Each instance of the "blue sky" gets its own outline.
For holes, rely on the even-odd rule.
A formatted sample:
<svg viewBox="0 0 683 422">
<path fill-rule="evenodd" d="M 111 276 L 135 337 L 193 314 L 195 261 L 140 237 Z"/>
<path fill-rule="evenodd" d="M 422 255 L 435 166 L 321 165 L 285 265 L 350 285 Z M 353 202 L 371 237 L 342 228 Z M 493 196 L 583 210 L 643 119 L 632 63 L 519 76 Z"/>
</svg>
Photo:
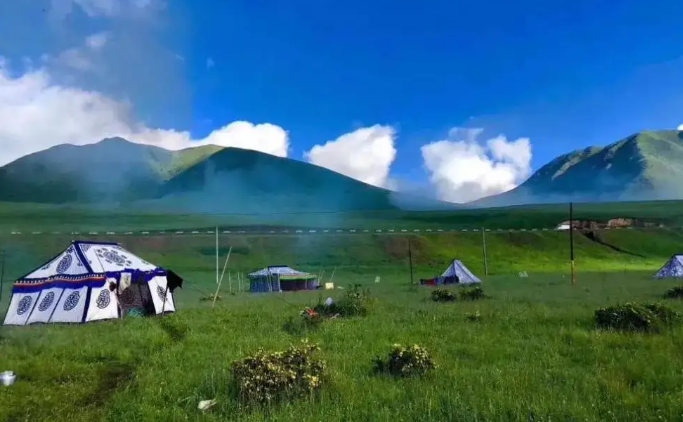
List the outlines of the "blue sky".
<svg viewBox="0 0 683 422">
<path fill-rule="evenodd" d="M 201 139 L 234 120 L 277 125 L 288 133 L 289 157 L 299 159 L 313 147 L 358 129 L 381 125 L 392 126 L 396 154 L 390 168 L 391 180 L 412 184 L 425 184 L 435 172 L 425 171 L 424 145 L 449 138 L 451 128 L 483 128 L 479 143 L 503 133 L 508 141 L 529 137 L 532 153 L 530 167 L 534 170 L 561 153 L 584 147 L 611 143 L 642 129 L 673 129 L 683 122 L 683 2 L 668 0 L 477 1 L 430 1 L 426 2 L 261 0 L 239 1 L 167 0 L 164 9 L 148 19 L 126 18 L 123 11 L 103 13 L 110 0 L 45 0 L 41 9 L 2 4 L 0 12 L 0 40 L 0 55 L 13 61 L 46 53 L 54 56 L 100 30 L 137 35 L 108 54 L 107 70 L 116 69 L 117 76 L 98 77 L 69 73 L 55 65 L 48 68 L 54 83 L 116 97 L 122 93 L 134 106 L 134 115 L 148 126 L 189 131 L 193 139 Z M 60 26 L 46 18 L 39 28 L 16 23 L 49 15 L 59 2 L 73 7 Z M 440 162 L 441 168 L 463 162 L 456 160 Z M 442 178 L 458 178 L 443 171 Z M 451 148 L 453 155 L 464 149 Z"/>
</svg>

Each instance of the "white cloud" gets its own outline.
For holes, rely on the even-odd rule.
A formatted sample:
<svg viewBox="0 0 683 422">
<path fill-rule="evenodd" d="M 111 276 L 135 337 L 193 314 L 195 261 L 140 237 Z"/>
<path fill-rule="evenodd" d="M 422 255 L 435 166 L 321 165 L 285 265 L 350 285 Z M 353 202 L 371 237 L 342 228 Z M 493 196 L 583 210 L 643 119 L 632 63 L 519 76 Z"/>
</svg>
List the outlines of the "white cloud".
<svg viewBox="0 0 683 422">
<path fill-rule="evenodd" d="M 396 153 L 394 142 L 396 131 L 390 126 L 375 125 L 370 127 L 362 128 L 343 135 L 332 141 L 328 141 L 323 145 L 316 145 L 309 151 L 304 154 L 304 158 L 311 163 L 337 172 L 372 185 L 383 187 L 388 187 L 392 184 L 388 177 L 391 165 L 395 159 Z"/>
<path fill-rule="evenodd" d="M 683 124 L 679 125 L 681 126 L 678 126 L 678 130 L 681 131 L 683 131 Z"/>
<path fill-rule="evenodd" d="M 208 144 L 231 146 L 260 151 L 279 156 L 287 156 L 289 140 L 287 132 L 273 124 L 254 124 L 247 122 L 233 122 L 212 132 L 205 139 L 193 140 L 188 132 L 165 129 L 149 128 L 132 118 L 130 105 L 110 98 L 100 93 L 55 84 L 46 69 L 31 70 L 16 76 L 10 72 L 5 60 L 0 56 L 0 166 L 24 155 L 64 143 L 80 145 L 96 142 L 106 137 L 120 136 L 132 141 L 155 145 L 170 149 L 177 149 Z"/>
<path fill-rule="evenodd" d="M 87 47 L 93 50 L 98 50 L 102 48 L 107 43 L 109 35 L 107 32 L 103 32 L 91 35 L 86 38 L 86 43 L 85 43 Z"/>
<path fill-rule="evenodd" d="M 208 58 L 206 62 L 206 66 L 208 70 L 209 69 L 215 66 L 215 63 L 213 59 L 212 58 Z"/>
<path fill-rule="evenodd" d="M 60 20 L 72 13 L 75 7 L 79 8 L 90 17 L 107 17 L 105 18 L 120 17 L 126 15 L 137 16 L 163 9 L 166 5 L 165 0 L 51 0 L 51 6 L 50 11 L 54 19 Z"/>
<path fill-rule="evenodd" d="M 434 186 L 440 199 L 452 202 L 463 203 L 510 190 L 525 180 L 531 173 L 531 163 L 532 153 L 529 138 L 521 138 L 511 142 L 503 135 L 490 139 L 484 145 L 476 140 L 481 133 L 482 129 L 455 129 L 449 133 L 449 138 L 422 146 L 421 150 L 425 166 L 430 176 L 430 181 Z"/>
</svg>

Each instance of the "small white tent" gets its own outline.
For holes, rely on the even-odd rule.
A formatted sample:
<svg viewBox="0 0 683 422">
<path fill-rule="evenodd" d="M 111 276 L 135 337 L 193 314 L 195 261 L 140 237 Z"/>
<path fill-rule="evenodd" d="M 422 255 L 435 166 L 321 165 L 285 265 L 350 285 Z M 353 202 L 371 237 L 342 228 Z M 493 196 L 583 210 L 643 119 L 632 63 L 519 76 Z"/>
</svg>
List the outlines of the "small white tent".
<svg viewBox="0 0 683 422">
<path fill-rule="evenodd" d="M 445 272 L 441 276 L 441 278 L 448 278 L 456 276 L 459 284 L 468 284 L 479 283 L 482 281 L 474 275 L 460 260 L 453 260 Z"/>
<path fill-rule="evenodd" d="M 683 255 L 678 254 L 672 256 L 666 264 L 655 274 L 654 278 L 658 279 L 671 277 L 674 278 L 683 278 Z"/>
<path fill-rule="evenodd" d="M 182 284 L 182 280 L 174 274 L 147 262 L 114 243 L 103 243 L 75 241 L 68 248 L 40 267 L 20 278 L 14 284 L 9 307 L 3 325 L 26 325 L 34 323 L 77 323 L 120 318 L 129 310 L 142 308 L 147 313 L 157 314 L 175 311 L 172 289 Z M 173 282 L 168 282 L 168 278 L 173 278 Z"/>
</svg>

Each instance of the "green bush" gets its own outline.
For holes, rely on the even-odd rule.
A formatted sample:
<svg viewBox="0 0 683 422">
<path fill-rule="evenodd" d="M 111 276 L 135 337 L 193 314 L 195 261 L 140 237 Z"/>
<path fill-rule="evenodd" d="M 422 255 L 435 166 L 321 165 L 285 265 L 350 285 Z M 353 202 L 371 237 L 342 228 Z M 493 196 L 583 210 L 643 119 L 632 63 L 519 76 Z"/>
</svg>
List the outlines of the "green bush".
<svg viewBox="0 0 683 422">
<path fill-rule="evenodd" d="M 477 287 L 463 289 L 460 293 L 460 300 L 470 301 L 479 300 L 487 298 L 482 288 L 477 286 Z"/>
<path fill-rule="evenodd" d="M 431 299 L 436 302 L 452 302 L 457 300 L 456 294 L 449 290 L 441 288 L 437 288 L 431 292 Z"/>
<path fill-rule="evenodd" d="M 473 313 L 470 313 L 466 314 L 466 320 L 472 322 L 478 322 L 482 320 L 482 318 L 480 313 L 478 310 Z"/>
<path fill-rule="evenodd" d="M 683 286 L 678 286 L 667 290 L 664 294 L 664 298 L 671 299 L 679 299 L 683 298 Z"/>
<path fill-rule="evenodd" d="M 277 402 L 285 401 L 312 394 L 318 391 L 322 385 L 325 372 L 325 363 L 314 356 L 319 349 L 317 345 L 309 344 L 305 339 L 300 346 L 292 346 L 283 352 L 266 352 L 260 350 L 250 357 L 232 363 L 232 372 L 236 385 L 240 401 L 265 405 L 273 404 Z"/>
<path fill-rule="evenodd" d="M 373 361 L 375 371 L 379 373 L 384 373 L 399 377 L 407 377 L 423 375 L 436 367 L 427 350 L 416 344 L 409 347 L 405 347 L 395 343 L 392 350 L 387 358 L 375 357 Z"/>
<path fill-rule="evenodd" d="M 360 284 L 354 284 L 346 290 L 343 297 L 329 306 L 323 302 L 321 297 L 318 304 L 312 309 L 317 313 L 324 316 L 331 316 L 338 315 L 343 317 L 364 316 L 368 314 L 373 303 L 369 289 L 362 290 Z"/>
<path fill-rule="evenodd" d="M 679 320 L 679 314 L 674 310 L 666 306 L 659 304 L 643 304 L 627 303 L 625 304 L 601 308 L 595 311 L 595 318 L 597 327 L 603 329 L 610 329 L 622 331 L 638 331 L 642 332 L 653 331 L 658 331 L 664 326 L 669 325 Z"/>
</svg>

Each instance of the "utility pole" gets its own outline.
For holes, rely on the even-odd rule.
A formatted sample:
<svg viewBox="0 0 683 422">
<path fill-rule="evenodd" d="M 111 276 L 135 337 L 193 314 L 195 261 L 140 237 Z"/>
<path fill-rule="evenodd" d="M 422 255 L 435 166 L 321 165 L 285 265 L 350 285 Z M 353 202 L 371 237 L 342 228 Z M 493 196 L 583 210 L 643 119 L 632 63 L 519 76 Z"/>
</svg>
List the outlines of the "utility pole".
<svg viewBox="0 0 683 422">
<path fill-rule="evenodd" d="M 481 230 L 482 234 L 483 258 L 484 260 L 485 273 L 486 277 L 488 274 L 487 251 L 486 247 L 485 230 L 482 226 Z"/>
<path fill-rule="evenodd" d="M 219 282 L 219 242 L 218 227 L 216 227 L 215 230 L 215 249 L 216 269 L 216 283 L 218 286 Z"/>
<path fill-rule="evenodd" d="M 574 251 L 573 234 L 574 230 L 573 217 L 573 204 L 574 203 L 570 202 L 569 207 L 569 221 L 570 247 L 570 251 L 571 271 L 572 285 L 576 285 L 575 261 Z"/>
<path fill-rule="evenodd" d="M 5 255 L 6 253 L 4 249 L 0 251 L 0 302 L 2 301 L 3 293 L 4 271 L 5 273 Z"/>
</svg>

